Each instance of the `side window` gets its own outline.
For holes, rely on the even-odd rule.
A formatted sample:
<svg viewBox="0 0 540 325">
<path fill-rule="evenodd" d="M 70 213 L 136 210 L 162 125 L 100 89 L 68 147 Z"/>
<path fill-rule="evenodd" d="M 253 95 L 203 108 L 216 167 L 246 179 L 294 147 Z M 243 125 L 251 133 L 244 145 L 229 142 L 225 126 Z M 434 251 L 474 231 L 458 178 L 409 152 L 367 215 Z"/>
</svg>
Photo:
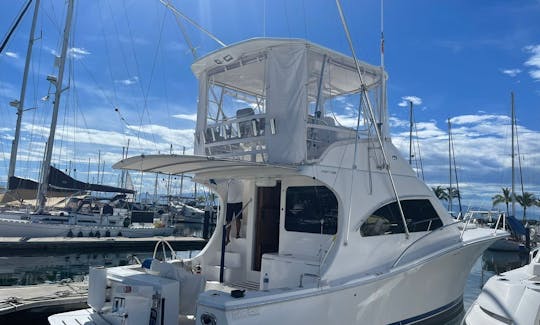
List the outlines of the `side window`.
<svg viewBox="0 0 540 325">
<path fill-rule="evenodd" d="M 337 200 L 333 192 L 324 186 L 301 186 L 297 187 L 287 187 L 286 196 L 285 227 L 286 231 L 291 231 L 333 235 L 337 233 L 337 221 L 338 209 Z"/>
<path fill-rule="evenodd" d="M 360 228 L 361 236 L 374 236 L 401 233 L 405 232 L 399 209 L 397 202 L 392 202 L 380 208 L 369 217 Z M 442 222 L 429 200 L 421 199 L 415 200 L 403 200 L 401 203 L 409 232 L 415 232 L 430 231 L 438 228 L 442 226 Z"/>
</svg>

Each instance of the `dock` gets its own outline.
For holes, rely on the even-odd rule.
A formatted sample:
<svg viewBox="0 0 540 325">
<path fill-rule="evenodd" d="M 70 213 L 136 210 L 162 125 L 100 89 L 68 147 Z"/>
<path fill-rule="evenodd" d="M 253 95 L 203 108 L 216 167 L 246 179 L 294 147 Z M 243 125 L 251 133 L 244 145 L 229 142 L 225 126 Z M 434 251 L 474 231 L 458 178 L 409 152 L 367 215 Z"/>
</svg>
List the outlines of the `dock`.
<svg viewBox="0 0 540 325">
<path fill-rule="evenodd" d="M 32 238 L 10 237 L 0 237 L 0 250 L 4 256 L 15 256 L 22 253 L 28 254 L 37 253 L 42 254 L 48 252 L 72 252 L 76 250 L 78 252 L 92 252 L 106 250 L 113 250 L 117 251 L 130 250 L 144 250 L 151 251 L 159 240 L 163 239 L 170 243 L 173 248 L 178 251 L 185 250 L 201 250 L 206 244 L 207 240 L 196 237 L 168 236 L 166 237 L 132 238 L 121 237 L 105 238 L 82 238 L 54 237 Z"/>
<path fill-rule="evenodd" d="M 50 309 L 63 309 L 84 308 L 86 305 L 88 286 L 88 282 L 67 282 L 65 283 L 45 284 L 25 286 L 18 286 L 4 287 L 0 289 L 0 320 L 11 315 L 29 310 Z"/>
</svg>

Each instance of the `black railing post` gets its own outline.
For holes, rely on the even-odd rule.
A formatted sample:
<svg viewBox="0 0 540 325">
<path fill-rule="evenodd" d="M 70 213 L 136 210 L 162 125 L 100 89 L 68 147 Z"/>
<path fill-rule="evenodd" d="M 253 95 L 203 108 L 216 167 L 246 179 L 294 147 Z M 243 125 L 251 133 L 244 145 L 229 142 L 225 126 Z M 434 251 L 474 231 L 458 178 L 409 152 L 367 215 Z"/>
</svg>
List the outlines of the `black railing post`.
<svg viewBox="0 0 540 325">
<path fill-rule="evenodd" d="M 226 240 L 227 224 L 225 223 L 222 228 L 222 234 L 221 251 L 220 270 L 220 283 L 223 283 L 224 281 L 224 270 L 225 254 Z"/>
</svg>

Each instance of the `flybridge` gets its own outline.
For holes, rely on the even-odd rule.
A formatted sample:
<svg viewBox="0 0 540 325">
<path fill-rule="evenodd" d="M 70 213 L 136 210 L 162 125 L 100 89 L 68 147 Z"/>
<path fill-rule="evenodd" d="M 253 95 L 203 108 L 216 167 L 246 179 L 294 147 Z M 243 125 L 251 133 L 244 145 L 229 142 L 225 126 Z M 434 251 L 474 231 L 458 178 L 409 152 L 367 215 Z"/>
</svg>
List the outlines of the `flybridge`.
<svg viewBox="0 0 540 325">
<path fill-rule="evenodd" d="M 195 153 L 201 155 L 282 164 L 298 164 L 317 160 L 333 142 L 356 138 L 356 120 L 360 121 L 360 134 L 367 134 L 368 124 L 360 108 L 362 88 L 354 60 L 344 55 L 302 40 L 252 39 L 214 52 L 194 63 L 191 69 L 199 79 L 199 92 L 198 115 L 195 142 Z M 383 74 L 381 69 L 364 63 L 359 63 L 366 87 L 374 101 L 380 103 L 381 87 Z M 379 111 L 377 124 L 383 126 L 386 114 Z"/>
</svg>

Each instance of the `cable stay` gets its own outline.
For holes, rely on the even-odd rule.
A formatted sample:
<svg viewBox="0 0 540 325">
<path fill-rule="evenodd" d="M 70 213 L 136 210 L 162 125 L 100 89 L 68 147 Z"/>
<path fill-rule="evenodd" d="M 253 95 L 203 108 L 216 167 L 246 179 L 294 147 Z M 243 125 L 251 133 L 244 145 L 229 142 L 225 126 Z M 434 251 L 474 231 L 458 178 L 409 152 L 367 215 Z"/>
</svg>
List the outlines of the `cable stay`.
<svg viewBox="0 0 540 325">
<path fill-rule="evenodd" d="M 33 0 L 28 0 L 23 6 L 21 10 L 12 24 L 8 30 L 8 31 L 4 37 L 4 38 L 0 44 L 0 54 L 1 54 L 7 45 L 13 34 L 19 25 L 22 19 L 26 13 L 32 1 Z"/>
</svg>

